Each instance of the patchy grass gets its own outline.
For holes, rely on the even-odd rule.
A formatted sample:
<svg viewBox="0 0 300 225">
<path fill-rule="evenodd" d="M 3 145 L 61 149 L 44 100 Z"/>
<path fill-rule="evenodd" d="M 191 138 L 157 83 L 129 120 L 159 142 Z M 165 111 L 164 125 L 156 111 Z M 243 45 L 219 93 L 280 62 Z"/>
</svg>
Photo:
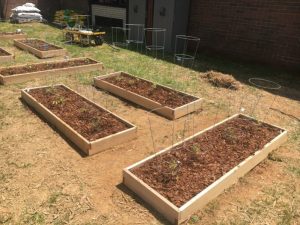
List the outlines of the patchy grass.
<svg viewBox="0 0 300 225">
<path fill-rule="evenodd" d="M 160 147 L 166 147 L 172 143 L 172 124 L 175 128 L 174 140 L 177 141 L 195 132 L 188 127 L 194 122 L 196 132 L 244 109 L 246 114 L 253 112 L 252 116 L 285 128 L 289 131 L 289 139 L 287 143 L 270 155 L 266 161 L 255 169 L 198 213 L 190 218 L 189 224 L 300 224 L 299 218 L 300 192 L 299 176 L 300 128 L 299 124 L 300 112 L 300 82 L 296 75 L 282 70 L 232 61 L 227 59 L 200 54 L 193 69 L 186 68 L 173 64 L 173 56 L 167 54 L 165 60 L 155 59 L 142 53 L 138 53 L 129 48 L 116 51 L 106 44 L 102 46 L 82 48 L 76 45 L 65 45 L 62 41 L 62 31 L 44 24 L 19 24 L 0 23 L 0 29 L 10 31 L 21 28 L 32 37 L 37 37 L 66 48 L 70 57 L 90 57 L 104 63 L 105 70 L 85 74 L 77 73 L 71 75 L 45 77 L 27 82 L 0 87 L 0 223 L 15 224 L 166 224 L 165 220 L 132 194 L 118 189 L 121 182 L 121 172 L 123 168 L 159 150 L 153 148 L 149 128 L 149 121 L 145 110 L 92 87 L 93 77 L 120 70 L 205 98 L 202 111 L 172 123 L 154 114 L 150 116 L 152 125 L 156 128 L 155 139 Z M 139 127 L 137 139 L 95 156 L 82 159 L 72 145 L 68 142 L 19 100 L 21 88 L 63 83 L 135 124 Z M 235 91 L 214 87 L 200 77 L 211 69 L 221 74 L 230 74 L 245 87 Z M 16 54 L 16 61 L 0 65 L 5 66 L 43 61 L 26 52 L 14 48 L 11 41 L 0 41 L 0 45 Z M 278 82 L 284 87 L 278 92 L 269 92 L 258 89 L 248 84 L 250 77 L 260 77 Z M 278 96 L 272 107 L 284 113 L 268 110 L 275 96 Z M 257 99 L 261 94 L 262 98 L 258 105 Z"/>
<path fill-rule="evenodd" d="M 216 200 L 214 200 L 209 203 L 207 205 L 204 210 L 207 214 L 211 214 L 213 216 L 216 210 L 217 211 L 220 207 L 219 202 Z"/>
<path fill-rule="evenodd" d="M 296 167 L 297 166 L 290 166 L 292 167 L 288 167 L 288 170 L 293 173 L 296 177 L 300 178 L 300 166 Z"/>
<path fill-rule="evenodd" d="M 27 213 L 23 215 L 23 224 L 34 225 L 40 225 L 45 224 L 45 217 L 43 213 L 37 212 L 33 212 L 35 213 Z"/>
<path fill-rule="evenodd" d="M 300 200 L 297 194 L 295 183 L 289 184 L 285 184 L 282 183 L 278 184 L 273 184 L 273 187 L 267 187 L 263 189 L 261 194 L 259 198 L 255 199 L 245 206 L 242 202 L 237 207 L 237 213 L 232 215 L 232 212 L 229 213 L 227 218 L 222 221 L 215 223 L 219 225 L 224 224 L 252 224 L 255 220 L 255 224 L 275 224 L 288 225 L 297 224 L 293 222 L 300 220 L 299 219 L 300 214 L 299 207 Z"/>
<path fill-rule="evenodd" d="M 61 194 L 60 192 L 55 192 L 51 194 L 48 201 L 49 204 L 52 205 L 56 203 L 58 199 Z"/>
</svg>

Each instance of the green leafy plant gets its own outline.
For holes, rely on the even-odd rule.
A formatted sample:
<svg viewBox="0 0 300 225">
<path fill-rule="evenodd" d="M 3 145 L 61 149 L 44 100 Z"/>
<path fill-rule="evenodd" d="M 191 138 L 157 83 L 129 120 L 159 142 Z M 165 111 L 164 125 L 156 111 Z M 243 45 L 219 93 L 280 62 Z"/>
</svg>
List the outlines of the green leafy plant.
<svg viewBox="0 0 300 225">
<path fill-rule="evenodd" d="M 132 79 L 133 80 L 129 80 L 128 83 L 128 84 L 133 85 L 136 83 L 136 80 Z"/>
<path fill-rule="evenodd" d="M 121 76 L 117 76 L 114 78 L 118 81 L 122 81 L 124 78 Z"/>
<path fill-rule="evenodd" d="M 51 86 L 47 88 L 46 88 L 45 92 L 48 94 L 54 94 L 54 90 L 55 92 L 54 87 L 55 86 Z"/>
<path fill-rule="evenodd" d="M 92 120 L 91 123 L 91 128 L 93 132 L 97 132 L 101 130 L 102 128 L 101 121 L 98 119 L 96 118 Z"/>
<path fill-rule="evenodd" d="M 190 218 L 189 223 L 194 224 L 198 223 L 200 220 L 199 216 L 195 215 L 192 215 Z"/>
<path fill-rule="evenodd" d="M 172 170 L 175 170 L 178 166 L 178 162 L 177 161 L 173 159 L 169 164 L 169 168 Z"/>
<path fill-rule="evenodd" d="M 191 149 L 194 154 L 198 154 L 201 150 L 200 145 L 198 143 L 194 143 L 191 147 Z"/>
<path fill-rule="evenodd" d="M 233 128 L 231 127 L 229 127 L 225 129 L 223 134 L 222 135 L 224 139 L 230 142 L 234 142 L 232 143 L 236 142 L 237 138 L 237 136 Z"/>
<path fill-rule="evenodd" d="M 55 105 L 56 106 L 64 104 L 65 100 L 65 98 L 61 96 L 59 97 L 58 97 L 54 100 L 52 101 L 52 105 Z"/>
<path fill-rule="evenodd" d="M 156 89 L 157 88 L 157 84 L 154 84 L 154 82 L 151 86 L 152 89 Z"/>
<path fill-rule="evenodd" d="M 83 114 L 87 114 L 88 112 L 89 111 L 85 108 L 82 108 L 78 110 L 81 112 L 79 113 Z"/>
<path fill-rule="evenodd" d="M 172 159 L 169 163 L 169 165 L 168 166 L 172 176 L 176 176 L 178 172 L 180 164 L 180 161 L 176 160 L 177 159 Z"/>
</svg>

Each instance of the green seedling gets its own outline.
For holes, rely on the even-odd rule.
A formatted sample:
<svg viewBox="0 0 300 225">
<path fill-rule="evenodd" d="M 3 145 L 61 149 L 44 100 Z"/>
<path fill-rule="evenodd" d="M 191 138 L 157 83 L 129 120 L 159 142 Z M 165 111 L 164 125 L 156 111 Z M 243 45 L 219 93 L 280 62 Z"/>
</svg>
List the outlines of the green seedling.
<svg viewBox="0 0 300 225">
<path fill-rule="evenodd" d="M 89 111 L 85 108 L 81 108 L 80 111 L 80 113 L 85 114 L 89 113 L 87 112 Z"/>
<path fill-rule="evenodd" d="M 157 88 L 157 84 L 152 84 L 151 87 L 152 89 L 156 89 Z"/>
<path fill-rule="evenodd" d="M 116 76 L 115 80 L 116 79 L 118 81 L 122 81 L 123 79 L 123 77 L 121 76 Z"/>
<path fill-rule="evenodd" d="M 101 121 L 97 119 L 93 119 L 92 122 L 92 130 L 95 131 L 100 131 L 102 126 L 101 125 Z"/>
<path fill-rule="evenodd" d="M 175 160 L 173 160 L 169 163 L 169 167 L 171 170 L 175 170 L 178 166 L 179 163 Z"/>
<path fill-rule="evenodd" d="M 225 139 L 231 142 L 235 142 L 237 137 L 236 136 L 234 129 L 231 127 L 227 127 L 229 128 L 226 128 L 224 133 L 223 136 Z"/>
<path fill-rule="evenodd" d="M 55 106 L 60 105 L 61 105 L 65 102 L 65 98 L 63 97 L 58 97 L 58 98 L 52 101 L 52 105 L 57 105 Z"/>
<path fill-rule="evenodd" d="M 54 94 L 55 89 L 54 86 L 49 86 L 51 87 L 46 88 L 45 92 L 48 94 L 52 94 L 50 95 Z"/>
<path fill-rule="evenodd" d="M 192 215 L 189 221 L 189 223 L 194 224 L 198 223 L 200 220 L 199 216 L 195 215 Z"/>
<path fill-rule="evenodd" d="M 136 80 L 130 80 L 129 79 L 128 84 L 133 85 L 135 84 Z"/>
<path fill-rule="evenodd" d="M 171 172 L 172 176 L 176 176 L 179 169 L 180 161 L 179 161 L 175 159 L 174 159 L 170 161 L 169 164 L 169 168 Z"/>
<path fill-rule="evenodd" d="M 198 154 L 201 150 L 200 146 L 198 146 L 200 145 L 196 143 L 192 145 L 191 149 L 194 154 Z"/>
</svg>

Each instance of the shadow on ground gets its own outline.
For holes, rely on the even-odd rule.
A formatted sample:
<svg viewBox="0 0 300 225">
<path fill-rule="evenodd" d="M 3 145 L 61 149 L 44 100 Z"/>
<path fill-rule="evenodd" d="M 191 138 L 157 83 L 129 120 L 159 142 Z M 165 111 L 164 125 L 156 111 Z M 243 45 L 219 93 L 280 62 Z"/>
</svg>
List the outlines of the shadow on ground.
<svg viewBox="0 0 300 225">
<path fill-rule="evenodd" d="M 212 70 L 226 74 L 232 75 L 235 79 L 246 85 L 251 85 L 248 80 L 251 78 L 260 78 L 270 80 L 279 84 L 283 87 L 279 90 L 265 90 L 273 94 L 282 96 L 293 100 L 300 101 L 300 79 L 299 75 L 300 71 L 288 71 L 288 69 L 278 68 L 272 67 L 269 65 L 260 64 L 253 62 L 241 61 L 243 60 L 227 58 L 229 57 L 223 55 L 219 55 L 218 53 L 209 53 L 199 49 L 194 65 L 192 69 L 190 65 L 186 65 L 186 66 L 197 72 L 204 73 Z M 120 49 L 125 48 L 128 50 L 136 52 L 140 54 L 146 55 L 145 46 L 137 48 L 136 44 L 131 44 L 127 47 L 121 46 L 116 47 L 112 46 L 111 35 L 110 29 L 106 29 L 105 42 L 111 46 L 113 51 L 120 51 Z M 162 54 L 158 54 L 158 58 L 165 61 L 175 64 L 173 55 L 170 53 L 165 53 L 165 57 L 163 59 Z M 156 56 L 148 52 L 147 56 Z M 185 66 L 183 63 L 182 66 Z"/>
<path fill-rule="evenodd" d="M 140 198 L 129 189 L 122 183 L 121 183 L 116 186 L 116 187 L 122 192 L 129 196 L 138 204 L 142 207 L 146 208 L 160 223 L 167 225 L 171 225 L 172 224 L 168 221 L 152 207 L 147 203 Z"/>
</svg>

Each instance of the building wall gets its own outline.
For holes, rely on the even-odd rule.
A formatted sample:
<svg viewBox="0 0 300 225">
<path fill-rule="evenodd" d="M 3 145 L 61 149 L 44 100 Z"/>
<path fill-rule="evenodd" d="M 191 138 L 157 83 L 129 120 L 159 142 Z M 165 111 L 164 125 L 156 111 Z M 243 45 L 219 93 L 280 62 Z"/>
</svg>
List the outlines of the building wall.
<svg viewBox="0 0 300 225">
<path fill-rule="evenodd" d="M 175 5 L 175 1 L 173 0 L 155 0 L 154 3 L 153 25 L 154 28 L 164 28 L 166 29 L 165 36 L 165 48 L 168 52 L 172 50 L 173 28 L 174 24 L 173 23 L 175 16 L 174 11 Z M 158 45 L 162 45 L 163 43 L 162 41 L 163 33 L 159 33 L 158 38 Z M 162 8 L 166 8 L 165 15 L 161 15 L 161 9 L 164 9 Z M 156 35 L 154 34 L 151 41 L 155 42 L 155 39 Z"/>
<path fill-rule="evenodd" d="M 129 0 L 128 13 L 128 22 L 131 24 L 145 24 L 146 20 L 146 8 L 147 0 Z M 136 6 L 136 10 L 135 12 L 135 8 Z"/>
<path fill-rule="evenodd" d="M 37 6 L 42 12 L 43 17 L 51 21 L 52 21 L 54 15 L 56 11 L 61 9 L 61 0 L 50 0 L 52 1 L 46 0 L 38 0 Z"/>
<path fill-rule="evenodd" d="M 42 12 L 43 17 L 48 19 L 52 19 L 51 18 L 56 10 L 60 9 L 60 0 L 50 0 L 52 1 L 46 0 L 1 0 L 1 17 L 8 19 L 10 17 L 11 13 L 11 9 L 12 9 L 18 6 L 22 5 L 26 3 L 34 3 Z"/>
<path fill-rule="evenodd" d="M 84 14 L 88 14 L 89 12 L 89 1 L 87 0 L 61 0 L 61 7 L 64 9 L 71 9 L 79 12 Z"/>
<path fill-rule="evenodd" d="M 0 0 L 0 18 L 4 18 L 4 13 L 3 15 L 4 10 L 5 0 Z"/>
<path fill-rule="evenodd" d="M 299 69 L 300 65 L 300 1 L 290 0 L 242 0 L 238 1 L 234 0 L 191 0 L 189 25 L 188 34 L 197 36 L 201 38 L 201 48 L 239 58 L 289 67 Z"/>
</svg>

